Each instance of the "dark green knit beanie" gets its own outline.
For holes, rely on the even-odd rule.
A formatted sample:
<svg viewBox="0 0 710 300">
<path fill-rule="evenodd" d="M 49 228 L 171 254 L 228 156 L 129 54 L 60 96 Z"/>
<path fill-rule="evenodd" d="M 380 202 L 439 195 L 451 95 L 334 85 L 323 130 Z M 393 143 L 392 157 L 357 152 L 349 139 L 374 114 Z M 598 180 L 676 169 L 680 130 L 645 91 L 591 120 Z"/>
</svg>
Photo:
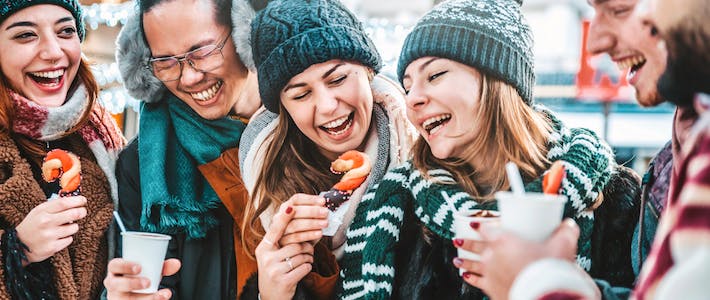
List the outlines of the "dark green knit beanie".
<svg viewBox="0 0 710 300">
<path fill-rule="evenodd" d="M 265 9 L 259 12 L 252 22 L 251 38 L 254 61 L 257 68 L 260 96 L 265 107 L 272 112 L 279 113 L 280 92 L 290 79 L 312 65 L 335 59 L 340 59 L 358 62 L 378 72 L 381 66 L 381 58 L 370 38 L 365 33 L 359 20 L 337 0 L 278 0 L 269 2 Z"/>
<path fill-rule="evenodd" d="M 11 15 L 23 9 L 34 5 L 47 4 L 51 4 L 60 6 L 68 10 L 72 14 L 76 21 L 77 32 L 80 39 L 83 41 L 85 33 L 85 28 L 83 22 L 83 12 L 81 6 L 77 0 L 0 0 L 0 24 Z"/>
<path fill-rule="evenodd" d="M 522 0 L 452 0 L 441 3 L 421 18 L 407 37 L 400 55 L 397 72 L 401 83 L 406 67 L 412 62 L 420 57 L 432 56 L 450 59 L 473 67 L 482 72 L 502 80 L 516 88 L 521 97 L 529 104 L 533 99 L 533 88 L 535 82 L 532 33 L 520 10 Z"/>
</svg>

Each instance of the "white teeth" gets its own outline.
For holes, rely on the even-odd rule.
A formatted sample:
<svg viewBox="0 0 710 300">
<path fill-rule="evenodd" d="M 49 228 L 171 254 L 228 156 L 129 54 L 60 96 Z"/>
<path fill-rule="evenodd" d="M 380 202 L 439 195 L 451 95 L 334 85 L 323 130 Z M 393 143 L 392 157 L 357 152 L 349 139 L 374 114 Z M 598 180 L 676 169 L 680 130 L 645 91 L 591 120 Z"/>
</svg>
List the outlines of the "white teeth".
<svg viewBox="0 0 710 300">
<path fill-rule="evenodd" d="M 631 68 L 640 64 L 644 63 L 646 60 L 643 56 L 639 55 L 636 55 L 617 62 L 616 63 L 619 69 L 623 70 Z"/>
<path fill-rule="evenodd" d="M 342 125 L 342 124 L 348 120 L 349 116 L 349 114 L 335 120 L 329 122 L 321 126 L 328 129 L 335 128 Z"/>
<path fill-rule="evenodd" d="M 190 96 L 194 99 L 199 101 L 203 101 L 208 100 L 214 97 L 222 85 L 223 83 L 222 81 L 218 81 L 218 82 L 209 88 L 205 90 L 195 93 L 190 93 Z"/>
<path fill-rule="evenodd" d="M 340 135 L 344 133 L 351 127 L 353 122 L 349 122 L 342 130 L 338 131 L 334 131 L 328 130 L 327 132 L 334 136 L 336 136 Z"/>
<path fill-rule="evenodd" d="M 435 122 L 437 122 L 446 119 L 448 119 L 452 116 L 449 114 L 444 114 L 438 116 L 432 117 L 426 120 L 422 123 L 422 127 L 427 128 L 427 127 Z"/>
<path fill-rule="evenodd" d="M 58 78 L 64 74 L 64 69 L 62 69 L 58 70 L 45 72 L 30 72 L 33 76 L 52 79 Z"/>
</svg>

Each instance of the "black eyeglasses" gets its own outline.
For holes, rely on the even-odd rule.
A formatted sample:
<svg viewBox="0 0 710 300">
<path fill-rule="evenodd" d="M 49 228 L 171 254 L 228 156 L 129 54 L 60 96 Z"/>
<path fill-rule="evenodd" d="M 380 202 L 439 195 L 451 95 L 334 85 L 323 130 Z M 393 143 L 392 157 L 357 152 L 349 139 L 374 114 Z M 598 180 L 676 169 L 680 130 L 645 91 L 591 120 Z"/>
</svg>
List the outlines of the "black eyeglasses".
<svg viewBox="0 0 710 300">
<path fill-rule="evenodd" d="M 190 66 L 194 69 L 201 72 L 209 72 L 221 66 L 224 60 L 222 50 L 229 38 L 229 32 L 226 37 L 217 45 L 212 44 L 201 47 L 180 55 L 167 57 L 153 58 L 148 59 L 148 65 L 152 70 L 155 76 L 161 81 L 166 82 L 178 80 L 181 76 L 184 61 L 187 61 Z"/>
</svg>

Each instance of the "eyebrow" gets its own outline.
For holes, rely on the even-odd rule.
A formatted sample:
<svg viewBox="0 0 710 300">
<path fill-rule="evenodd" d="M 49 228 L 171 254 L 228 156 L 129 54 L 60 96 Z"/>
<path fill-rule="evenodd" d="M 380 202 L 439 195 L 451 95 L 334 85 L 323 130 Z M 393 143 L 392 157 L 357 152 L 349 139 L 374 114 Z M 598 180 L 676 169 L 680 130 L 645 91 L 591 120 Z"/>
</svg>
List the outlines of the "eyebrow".
<svg viewBox="0 0 710 300">
<path fill-rule="evenodd" d="M 433 62 L 439 59 L 438 57 L 434 57 L 428 60 L 419 67 L 418 70 L 419 72 L 423 72 L 424 69 Z M 405 79 L 410 78 L 410 76 L 409 74 L 405 74 L 402 79 L 404 80 Z"/>
<path fill-rule="evenodd" d="M 150 57 L 152 58 L 163 58 L 178 57 L 183 56 L 187 53 L 206 46 L 211 45 L 216 45 L 215 43 L 220 43 L 219 37 L 216 38 L 203 40 L 191 46 L 187 51 L 180 54 L 174 54 L 176 55 L 169 54 L 154 55 Z M 228 40 L 229 36 L 227 36 Z"/>
<path fill-rule="evenodd" d="M 340 67 L 344 65 L 344 63 L 340 63 L 336 65 L 335 66 L 324 73 L 321 78 L 324 79 L 326 78 L 334 72 Z M 289 89 L 306 86 L 306 84 L 304 83 L 299 83 L 295 84 L 288 85 L 284 88 L 283 92 L 285 92 L 289 90 Z"/>
<path fill-rule="evenodd" d="M 590 6 L 603 4 L 604 3 L 609 1 L 611 0 L 587 0 L 587 2 Z"/>
<path fill-rule="evenodd" d="M 25 26 L 30 27 L 37 27 L 37 24 L 27 21 L 19 21 L 21 22 L 16 22 L 8 26 L 5 30 L 8 30 L 15 27 L 21 27 Z M 60 19 L 55 22 L 55 25 L 66 22 L 70 21 L 74 21 L 74 17 L 65 17 Z"/>
</svg>

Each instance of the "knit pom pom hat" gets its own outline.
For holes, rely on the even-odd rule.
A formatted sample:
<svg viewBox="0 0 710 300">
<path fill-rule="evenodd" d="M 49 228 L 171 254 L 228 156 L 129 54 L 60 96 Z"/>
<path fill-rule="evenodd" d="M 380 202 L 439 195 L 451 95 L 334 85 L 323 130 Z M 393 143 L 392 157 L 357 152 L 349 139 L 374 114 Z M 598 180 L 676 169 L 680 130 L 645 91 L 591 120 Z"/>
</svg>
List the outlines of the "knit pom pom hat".
<svg viewBox="0 0 710 300">
<path fill-rule="evenodd" d="M 378 72 L 381 66 L 381 58 L 372 41 L 365 33 L 359 19 L 337 0 L 277 0 L 269 2 L 265 9 L 259 12 L 252 23 L 251 39 L 254 60 L 257 68 L 260 96 L 265 107 L 274 113 L 279 113 L 280 91 L 292 77 L 302 72 L 312 65 L 335 59 L 356 61 Z"/>
<path fill-rule="evenodd" d="M 80 39 L 83 41 L 85 34 L 85 28 L 83 22 L 83 12 L 81 6 L 77 0 L 0 0 L 0 24 L 11 15 L 25 8 L 36 5 L 47 4 L 57 5 L 67 9 L 72 14 L 76 21 L 77 32 Z"/>
<path fill-rule="evenodd" d="M 421 18 L 406 38 L 399 59 L 397 72 L 401 83 L 406 68 L 410 63 L 419 58 L 429 56 L 439 57 L 453 60 L 473 67 L 482 72 L 500 79 L 516 88 L 521 97 L 529 104 L 533 101 L 533 88 L 535 82 L 532 33 L 520 9 L 523 0 L 452 0 L 441 3 Z"/>
</svg>

